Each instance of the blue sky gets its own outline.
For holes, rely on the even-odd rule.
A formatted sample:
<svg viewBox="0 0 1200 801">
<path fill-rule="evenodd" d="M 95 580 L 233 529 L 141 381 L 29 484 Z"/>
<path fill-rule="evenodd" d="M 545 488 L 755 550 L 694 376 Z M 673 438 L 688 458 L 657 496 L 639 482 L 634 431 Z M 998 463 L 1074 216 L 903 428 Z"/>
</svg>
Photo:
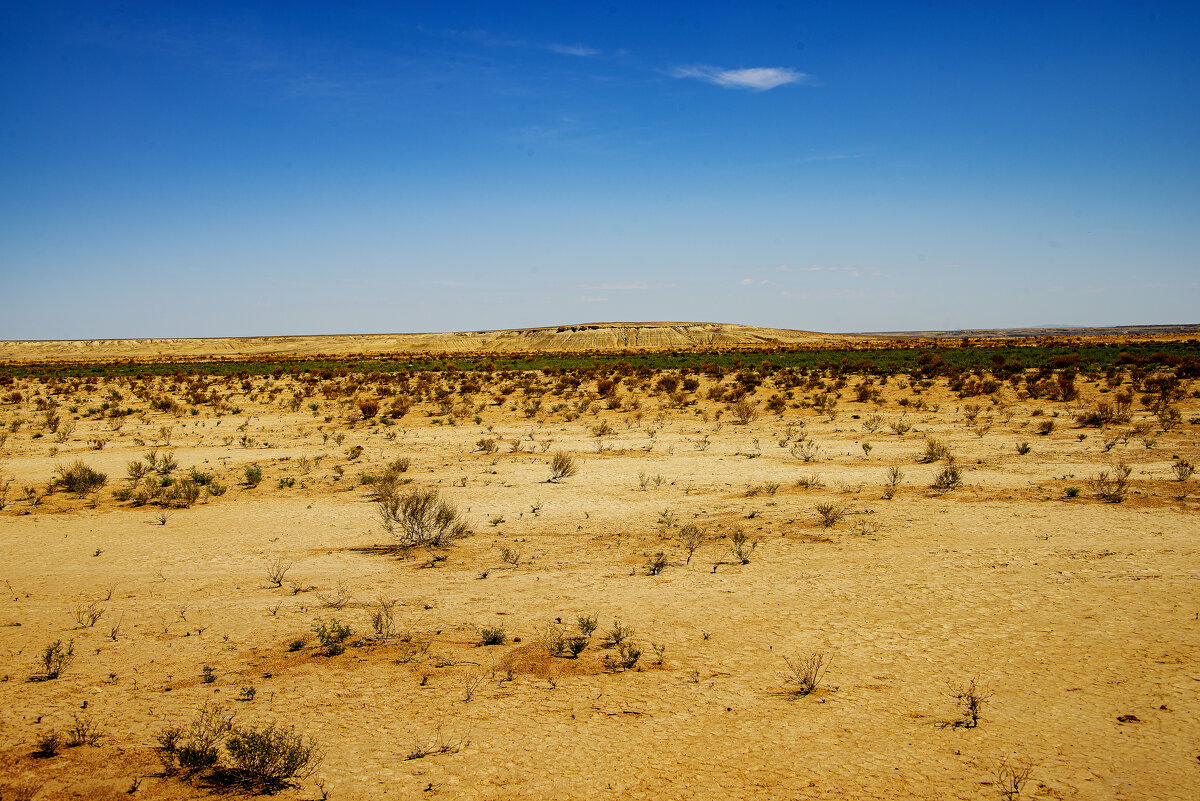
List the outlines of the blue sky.
<svg viewBox="0 0 1200 801">
<path fill-rule="evenodd" d="M 472 330 L 615 320 L 698 320 L 830 331 L 1200 322 L 1200 3 L 818 2 L 752 4 L 500 3 L 64 3 L 48 1 L 0 8 L 0 339 L 98 338 Z"/>
</svg>

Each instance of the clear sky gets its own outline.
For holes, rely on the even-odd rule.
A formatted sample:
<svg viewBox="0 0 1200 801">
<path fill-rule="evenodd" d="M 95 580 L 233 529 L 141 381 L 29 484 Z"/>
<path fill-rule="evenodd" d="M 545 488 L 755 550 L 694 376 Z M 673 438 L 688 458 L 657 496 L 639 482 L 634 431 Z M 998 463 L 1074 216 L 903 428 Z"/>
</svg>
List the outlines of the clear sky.
<svg viewBox="0 0 1200 801">
<path fill-rule="evenodd" d="M 695 320 L 831 331 L 1200 322 L 1200 2 L 822 2 L 653 4 L 613 2 L 60 2 L 0 3 L 0 339 L 38 339 L 472 330 L 597 321 Z"/>
</svg>

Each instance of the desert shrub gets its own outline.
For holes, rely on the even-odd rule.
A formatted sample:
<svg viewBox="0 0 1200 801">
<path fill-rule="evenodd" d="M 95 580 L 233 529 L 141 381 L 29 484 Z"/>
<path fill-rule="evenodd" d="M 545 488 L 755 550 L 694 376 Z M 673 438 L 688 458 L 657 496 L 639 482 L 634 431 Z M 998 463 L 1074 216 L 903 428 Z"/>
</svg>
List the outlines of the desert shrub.
<svg viewBox="0 0 1200 801">
<path fill-rule="evenodd" d="M 363 484 L 372 484 L 374 488 L 374 500 L 381 501 L 397 497 L 401 487 L 412 481 L 401 477 L 408 470 L 412 460 L 408 457 L 399 457 L 389 462 L 382 473 L 378 476 L 371 476 L 369 482 L 367 476 L 363 477 Z"/>
<path fill-rule="evenodd" d="M 379 410 L 380 404 L 378 400 L 374 399 L 365 399 L 358 402 L 358 407 L 363 419 L 370 419 L 375 417 Z"/>
<path fill-rule="evenodd" d="M 61 674 L 73 661 L 74 654 L 73 641 L 64 646 L 61 640 L 57 640 L 45 647 L 40 656 L 39 663 L 41 671 L 37 678 L 44 680 L 52 680 L 58 678 Z"/>
<path fill-rule="evenodd" d="M 607 633 L 602 643 L 606 647 L 612 647 L 619 646 L 634 635 L 634 628 L 625 626 L 618 620 L 614 620 L 613 626 Z"/>
<path fill-rule="evenodd" d="M 820 524 L 823 528 L 829 528 L 833 526 L 843 518 L 845 514 L 845 510 L 842 506 L 826 502 L 816 504 L 816 510 Z"/>
<path fill-rule="evenodd" d="M 281 586 L 285 576 L 292 566 L 292 562 L 285 562 L 277 558 L 267 569 L 267 577 L 271 587 L 277 588 Z"/>
<path fill-rule="evenodd" d="M 1010 761 L 1006 758 L 1002 760 L 997 767 L 995 784 L 1003 801 L 1017 801 L 1032 772 L 1033 765 L 1026 760 Z"/>
<path fill-rule="evenodd" d="M 168 475 L 178 468 L 178 462 L 171 453 L 166 453 L 156 462 L 152 461 L 152 465 L 156 473 L 164 476 Z M 150 455 L 157 454 L 153 450 Z"/>
<path fill-rule="evenodd" d="M 1182 416 L 1178 409 L 1173 406 L 1164 406 L 1157 411 L 1156 417 L 1161 427 L 1164 431 L 1169 431 L 1176 427 L 1182 420 Z"/>
<path fill-rule="evenodd" d="M 970 679 L 967 683 L 960 685 L 950 685 L 951 696 L 957 703 L 960 717 L 943 725 L 947 727 L 958 728 L 973 728 L 978 725 L 982 708 L 991 695 L 978 686 L 975 679 Z"/>
<path fill-rule="evenodd" d="M 204 472 L 193 466 L 188 473 L 188 478 L 196 484 L 203 487 L 211 485 L 214 480 L 213 474 Z"/>
<path fill-rule="evenodd" d="M 1026 455 L 1031 452 L 1032 449 L 1028 442 L 1029 441 L 1022 440 L 1016 444 L 1016 449 L 1019 455 Z"/>
<path fill-rule="evenodd" d="M 201 486 L 188 477 L 173 483 L 163 497 L 163 501 L 165 505 L 188 508 L 194 505 L 199 498 L 201 491 Z"/>
<path fill-rule="evenodd" d="M 645 564 L 645 568 L 647 575 L 658 575 L 664 570 L 668 563 L 667 558 L 663 552 L 659 552 L 648 558 Z"/>
<path fill-rule="evenodd" d="M 809 440 L 804 440 L 793 444 L 790 450 L 792 455 L 806 463 L 814 461 L 818 458 L 821 449 L 813 442 Z"/>
<path fill-rule="evenodd" d="M 384 529 L 393 536 L 397 548 L 403 549 L 423 545 L 438 547 L 447 545 L 454 540 L 468 536 L 473 533 L 454 506 L 442 498 L 436 489 L 417 489 L 404 494 L 394 494 L 379 501 L 377 507 Z"/>
<path fill-rule="evenodd" d="M 503 627 L 489 627 L 480 629 L 480 643 L 482 646 L 503 645 L 507 640 L 507 635 Z"/>
<path fill-rule="evenodd" d="M 310 776 L 321 760 L 321 754 L 315 742 L 296 733 L 294 727 L 286 727 L 272 723 L 261 729 L 250 727 L 233 729 L 225 741 L 225 747 L 229 757 L 229 766 L 223 772 L 236 783 L 266 790 L 281 789 L 292 779 Z"/>
<path fill-rule="evenodd" d="M 312 629 L 323 651 L 325 656 L 336 656 L 344 652 L 344 643 L 353 634 L 350 626 L 341 623 L 334 617 L 327 623 L 319 619 L 314 622 Z"/>
<path fill-rule="evenodd" d="M 98 472 L 84 464 L 82 460 L 77 460 L 73 463 L 66 466 L 60 465 L 56 467 L 57 476 L 54 480 L 54 485 L 78 496 L 82 497 L 103 487 L 107 481 L 106 474 Z"/>
<path fill-rule="evenodd" d="M 893 498 L 899 486 L 903 479 L 903 470 L 898 466 L 895 465 L 888 468 L 885 478 L 884 487 L 884 497 L 889 500 Z"/>
<path fill-rule="evenodd" d="M 1172 465 L 1172 470 L 1179 482 L 1187 482 L 1193 474 L 1195 470 L 1194 466 L 1186 459 L 1180 459 Z"/>
<path fill-rule="evenodd" d="M 798 657 L 794 661 L 785 656 L 784 659 L 787 669 L 784 676 L 784 681 L 788 685 L 792 694 L 798 696 L 807 696 L 816 690 L 828 669 L 828 663 L 824 654 L 819 652 L 814 652 L 806 656 Z"/>
<path fill-rule="evenodd" d="M 696 525 L 689 523 L 681 527 L 678 537 L 681 545 L 687 553 L 687 558 L 684 564 L 689 564 L 695 552 L 701 545 L 705 538 L 705 530 Z"/>
<path fill-rule="evenodd" d="M 595 613 L 591 615 L 581 615 L 577 617 L 577 626 L 581 635 L 585 637 L 590 637 L 596 629 L 598 624 L 598 617 Z"/>
<path fill-rule="evenodd" d="M 66 746 L 71 747 L 77 747 L 85 745 L 94 746 L 98 745 L 103 735 L 102 727 L 89 715 L 81 716 L 76 713 L 73 717 L 73 722 L 67 731 Z"/>
<path fill-rule="evenodd" d="M 169 774 L 181 769 L 191 774 L 216 767 L 219 762 L 221 741 L 231 729 L 231 715 L 227 717 L 218 707 L 205 704 L 201 708 L 197 716 L 186 728 L 169 727 L 158 736 L 158 751 L 165 770 Z"/>
<path fill-rule="evenodd" d="M 551 471 L 551 477 L 547 480 L 550 482 L 557 482 L 564 478 L 574 476 L 578 471 L 578 460 L 572 455 L 564 451 L 558 451 L 553 455 L 550 463 Z"/>
<path fill-rule="evenodd" d="M 955 464 L 951 462 L 944 467 L 935 477 L 930 487 L 940 494 L 954 490 L 962 485 L 961 469 Z"/>
<path fill-rule="evenodd" d="M 1049 435 L 1054 430 L 1055 424 L 1053 420 L 1042 420 L 1037 427 L 1037 434 L 1044 436 Z"/>
<path fill-rule="evenodd" d="M 743 397 L 732 404 L 730 408 L 735 420 L 740 424 L 745 425 L 755 420 L 758 416 L 758 412 L 756 403 L 748 398 Z"/>
<path fill-rule="evenodd" d="M 262 468 L 256 464 L 245 466 L 244 470 L 245 484 L 250 487 L 255 487 L 262 481 L 263 475 Z"/>
<path fill-rule="evenodd" d="M 136 484 L 147 474 L 148 470 L 146 463 L 140 460 L 131 460 L 127 465 L 127 476 L 132 483 Z"/>
<path fill-rule="evenodd" d="M 741 529 L 735 529 L 730 536 L 731 545 L 730 550 L 739 563 L 744 565 L 749 563 L 752 552 L 757 548 L 758 540 L 751 541 Z"/>
<path fill-rule="evenodd" d="M 38 736 L 35 741 L 35 749 L 33 753 L 35 757 L 44 759 L 51 758 L 58 755 L 64 744 L 62 736 L 57 730 L 52 730 Z"/>
<path fill-rule="evenodd" d="M 925 450 L 917 460 L 922 463 L 930 463 L 942 460 L 948 460 L 952 458 L 952 453 L 950 447 L 945 443 L 933 437 L 926 437 L 925 444 Z"/>
<path fill-rule="evenodd" d="M 572 636 L 564 638 L 564 647 L 571 658 L 577 658 L 582 651 L 585 650 L 589 642 L 589 638 L 585 636 Z"/>
<path fill-rule="evenodd" d="M 819 475 L 814 473 L 812 475 L 798 479 L 797 486 L 806 489 L 812 489 L 822 487 L 824 483 L 822 479 Z"/>
<path fill-rule="evenodd" d="M 641 649 L 631 643 L 623 643 L 616 648 L 616 653 L 604 655 L 604 667 L 611 672 L 616 672 L 620 670 L 629 670 L 634 668 L 639 660 L 642 653 Z"/>
<path fill-rule="evenodd" d="M 375 603 L 371 618 L 373 631 L 376 638 L 383 639 L 389 639 L 396 634 L 394 615 L 394 611 L 397 601 L 380 596 Z"/>
<path fill-rule="evenodd" d="M 1132 468 L 1124 462 L 1118 462 L 1113 468 L 1111 472 L 1107 470 L 1101 471 L 1092 481 L 1092 486 L 1098 497 L 1110 503 L 1121 503 L 1125 498 L 1128 490 L 1129 478 L 1132 473 Z"/>
<path fill-rule="evenodd" d="M 90 628 L 94 626 L 103 615 L 106 610 L 101 606 L 99 601 L 93 601 L 86 603 L 80 603 L 76 605 L 74 611 L 77 624 L 80 628 Z"/>
</svg>

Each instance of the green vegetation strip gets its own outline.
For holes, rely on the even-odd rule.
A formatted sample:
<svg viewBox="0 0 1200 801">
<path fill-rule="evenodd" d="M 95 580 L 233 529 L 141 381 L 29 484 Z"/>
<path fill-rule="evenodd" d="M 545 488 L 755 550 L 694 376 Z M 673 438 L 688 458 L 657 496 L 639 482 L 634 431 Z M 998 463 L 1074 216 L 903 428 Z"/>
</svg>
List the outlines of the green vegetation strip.
<svg viewBox="0 0 1200 801">
<path fill-rule="evenodd" d="M 177 375 L 245 375 L 347 373 L 459 370 L 573 370 L 612 367 L 626 363 L 633 368 L 698 370 L 712 364 L 729 370 L 743 367 L 794 368 L 883 373 L 911 372 L 932 359 L 941 359 L 948 367 L 958 370 L 990 369 L 999 364 L 1034 369 L 1071 366 L 1084 370 L 1104 370 L 1124 364 L 1171 366 L 1200 358 L 1200 341 L 1080 345 L 980 345 L 927 348 L 906 347 L 871 349 L 822 349 L 604 353 L 600 354 L 513 354 L 443 358 L 424 354 L 369 357 L 278 358 L 144 362 L 125 360 L 105 363 L 95 362 L 12 363 L 0 365 L 0 378 Z"/>
</svg>

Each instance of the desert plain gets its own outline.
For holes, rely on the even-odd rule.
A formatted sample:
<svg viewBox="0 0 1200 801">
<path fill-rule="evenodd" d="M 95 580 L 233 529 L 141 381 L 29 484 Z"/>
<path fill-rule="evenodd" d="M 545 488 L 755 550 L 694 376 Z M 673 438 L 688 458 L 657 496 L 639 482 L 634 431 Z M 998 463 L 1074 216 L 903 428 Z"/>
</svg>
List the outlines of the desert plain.
<svg viewBox="0 0 1200 801">
<path fill-rule="evenodd" d="M 336 343 L 317 343 L 323 362 L 264 349 L 188 353 L 188 366 L 172 366 L 172 347 L 0 347 L 0 709 L 0 799 L 183 799 L 267 793 L 293 799 L 1190 799 L 1200 796 L 1200 496 L 1192 466 L 1200 462 L 1200 347 L 1186 334 L 1151 343 L 1104 339 L 1112 358 L 1096 361 L 1079 338 L 1051 358 L 1031 345 L 926 340 L 901 367 L 854 352 L 802 363 L 803 343 L 766 338 L 682 342 L 643 331 L 643 346 L 616 338 L 571 361 L 475 343 L 469 356 L 433 345 L 365 360 L 359 345 L 339 361 Z M 270 727 L 307 760 L 273 781 L 238 768 L 227 738 Z M 200 720 L 213 731 L 214 765 L 180 762 Z M 404 518 L 420 497 L 444 511 L 441 520 Z"/>
</svg>

